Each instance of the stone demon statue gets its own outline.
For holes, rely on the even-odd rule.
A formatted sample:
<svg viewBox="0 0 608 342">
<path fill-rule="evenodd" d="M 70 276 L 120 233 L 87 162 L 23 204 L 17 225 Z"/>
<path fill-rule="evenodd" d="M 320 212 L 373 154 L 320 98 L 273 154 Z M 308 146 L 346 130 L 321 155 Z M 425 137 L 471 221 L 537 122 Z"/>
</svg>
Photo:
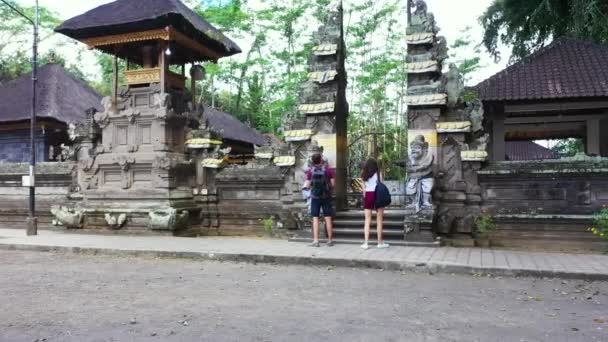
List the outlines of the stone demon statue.
<svg viewBox="0 0 608 342">
<path fill-rule="evenodd" d="M 434 185 L 433 166 L 434 156 L 428 150 L 428 144 L 422 135 L 417 135 L 410 145 L 410 152 L 407 167 L 408 177 L 406 183 L 406 194 L 407 208 L 414 208 L 418 213 L 421 209 L 433 207 L 431 193 Z"/>
</svg>

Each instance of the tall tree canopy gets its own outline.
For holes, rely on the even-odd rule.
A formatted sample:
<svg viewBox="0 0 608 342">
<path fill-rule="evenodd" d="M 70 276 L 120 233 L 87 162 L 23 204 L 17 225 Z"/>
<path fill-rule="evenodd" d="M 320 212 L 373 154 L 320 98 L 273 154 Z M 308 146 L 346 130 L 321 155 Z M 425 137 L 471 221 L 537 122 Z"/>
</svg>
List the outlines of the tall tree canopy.
<svg viewBox="0 0 608 342">
<path fill-rule="evenodd" d="M 482 16 L 480 20 L 484 30 L 483 44 L 494 58 L 500 59 L 499 42 L 512 47 L 512 60 L 518 60 L 538 50 L 551 40 L 563 36 L 570 36 L 594 41 L 600 43 L 608 43 L 608 1 L 604 0 L 495 0 Z"/>
<path fill-rule="evenodd" d="M 4 82 L 9 81 L 31 71 L 31 65 L 33 34 L 33 28 L 30 22 L 15 12 L 8 6 L 0 2 L 0 85 Z M 55 44 L 49 49 L 44 49 L 41 45 L 39 48 L 38 64 L 43 65 L 49 63 L 53 63 L 60 64 L 77 77 L 85 80 L 85 76 L 79 68 L 77 64 L 67 62 L 65 58 L 56 49 L 62 44 Z M 39 12 L 40 27 L 39 34 L 40 43 L 44 43 L 54 36 L 53 28 L 57 26 L 61 21 L 57 14 L 43 6 L 39 6 Z M 34 18 L 35 10 L 34 6 L 23 6 L 19 1 L 9 0 L 8 2 L 14 7 L 30 18 Z"/>
</svg>

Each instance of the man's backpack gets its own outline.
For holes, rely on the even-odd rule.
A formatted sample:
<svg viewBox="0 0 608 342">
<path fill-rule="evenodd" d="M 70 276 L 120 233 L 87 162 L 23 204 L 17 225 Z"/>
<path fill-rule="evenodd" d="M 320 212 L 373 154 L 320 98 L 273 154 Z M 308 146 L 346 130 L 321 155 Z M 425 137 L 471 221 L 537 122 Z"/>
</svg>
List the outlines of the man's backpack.
<svg viewBox="0 0 608 342">
<path fill-rule="evenodd" d="M 313 167 L 311 174 L 311 197 L 317 199 L 322 198 L 326 198 L 329 193 L 329 185 L 326 173 L 326 167 Z"/>
</svg>

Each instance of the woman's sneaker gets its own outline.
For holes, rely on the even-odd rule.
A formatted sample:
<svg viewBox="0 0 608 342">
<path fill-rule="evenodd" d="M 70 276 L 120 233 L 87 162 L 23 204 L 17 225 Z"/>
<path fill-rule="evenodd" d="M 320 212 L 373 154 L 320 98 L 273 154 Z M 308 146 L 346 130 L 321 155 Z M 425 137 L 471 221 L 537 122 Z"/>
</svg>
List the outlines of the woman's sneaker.
<svg viewBox="0 0 608 342">
<path fill-rule="evenodd" d="M 361 245 L 361 249 L 362 248 L 367 250 L 369 247 L 368 243 L 366 242 L 365 242 Z"/>
<path fill-rule="evenodd" d="M 389 244 L 385 243 L 381 243 L 383 244 L 378 244 L 377 247 L 379 249 L 389 248 Z"/>
<path fill-rule="evenodd" d="M 310 244 L 308 245 L 311 247 L 320 247 L 320 245 L 318 241 L 317 242 L 313 242 Z"/>
</svg>

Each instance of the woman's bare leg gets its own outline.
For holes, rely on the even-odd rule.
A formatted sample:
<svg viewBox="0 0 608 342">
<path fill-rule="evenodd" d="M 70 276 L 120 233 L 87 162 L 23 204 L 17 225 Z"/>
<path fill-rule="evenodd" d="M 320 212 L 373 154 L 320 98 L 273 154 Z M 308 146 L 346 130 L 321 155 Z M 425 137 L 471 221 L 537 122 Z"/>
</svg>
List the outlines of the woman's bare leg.
<svg viewBox="0 0 608 342">
<path fill-rule="evenodd" d="M 364 235 L 365 243 L 367 243 L 369 239 L 370 231 L 371 220 L 372 214 L 372 210 L 368 209 L 366 209 L 364 210 L 365 216 L 364 231 Z"/>
<path fill-rule="evenodd" d="M 377 209 L 377 233 L 378 243 L 379 245 L 383 244 L 383 220 L 384 208 L 381 208 Z"/>
</svg>

